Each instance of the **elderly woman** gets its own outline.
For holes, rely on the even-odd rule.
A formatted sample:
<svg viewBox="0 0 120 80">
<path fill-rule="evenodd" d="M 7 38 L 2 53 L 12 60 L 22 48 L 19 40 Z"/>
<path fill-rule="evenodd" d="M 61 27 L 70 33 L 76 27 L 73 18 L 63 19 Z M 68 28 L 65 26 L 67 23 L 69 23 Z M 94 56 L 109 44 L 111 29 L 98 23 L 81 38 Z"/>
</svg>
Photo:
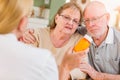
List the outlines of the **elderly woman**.
<svg viewBox="0 0 120 80">
<path fill-rule="evenodd" d="M 48 50 L 52 51 L 53 55 L 54 55 L 58 66 L 60 66 L 63 60 L 63 58 L 67 50 L 69 49 L 68 53 L 70 50 L 72 54 L 73 51 L 72 48 L 69 47 L 73 47 L 82 36 L 78 33 L 77 34 L 77 30 L 78 26 L 81 22 L 82 15 L 81 10 L 79 6 L 77 4 L 73 3 L 69 2 L 71 3 L 67 3 L 60 7 L 60 8 L 57 12 L 52 23 L 48 26 L 50 27 L 36 29 L 32 30 L 30 30 L 26 31 L 21 39 L 23 42 L 27 43 L 31 43 L 35 45 L 36 47 L 50 49 Z M 80 54 L 74 55 L 71 56 L 71 60 L 70 64 L 72 68 L 71 69 L 74 67 L 75 67 L 77 66 L 73 64 L 76 63 L 74 62 L 79 63 L 80 59 L 80 58 L 76 55 L 79 55 Z M 75 57 L 73 58 L 72 58 L 73 56 Z M 81 53 L 80 51 L 79 53 Z"/>
</svg>

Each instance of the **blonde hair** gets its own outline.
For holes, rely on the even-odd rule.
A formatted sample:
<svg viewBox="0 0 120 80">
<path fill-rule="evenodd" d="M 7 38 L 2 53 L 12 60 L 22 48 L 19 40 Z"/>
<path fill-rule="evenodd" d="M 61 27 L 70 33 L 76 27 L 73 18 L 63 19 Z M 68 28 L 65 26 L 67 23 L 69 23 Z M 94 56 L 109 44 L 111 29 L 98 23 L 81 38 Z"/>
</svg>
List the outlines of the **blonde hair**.
<svg viewBox="0 0 120 80">
<path fill-rule="evenodd" d="M 0 34 L 4 34 L 8 33 L 12 31 L 16 28 L 17 28 L 20 21 L 23 16 L 27 16 L 29 13 L 33 4 L 33 0 L 0 0 Z"/>
</svg>

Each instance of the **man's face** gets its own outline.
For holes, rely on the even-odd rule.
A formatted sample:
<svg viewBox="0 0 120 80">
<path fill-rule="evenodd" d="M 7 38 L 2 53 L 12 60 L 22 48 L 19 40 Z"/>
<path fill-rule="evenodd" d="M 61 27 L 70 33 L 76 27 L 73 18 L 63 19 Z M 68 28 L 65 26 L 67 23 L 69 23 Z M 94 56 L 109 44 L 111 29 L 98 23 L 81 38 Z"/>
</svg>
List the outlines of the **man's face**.
<svg viewBox="0 0 120 80">
<path fill-rule="evenodd" d="M 99 8 L 92 7 L 88 7 L 90 8 L 87 8 L 84 14 L 84 23 L 86 26 L 86 28 L 89 34 L 93 37 L 98 38 L 102 36 L 107 30 L 108 20 L 108 13 L 102 12 L 104 11 L 99 11 Z"/>
</svg>

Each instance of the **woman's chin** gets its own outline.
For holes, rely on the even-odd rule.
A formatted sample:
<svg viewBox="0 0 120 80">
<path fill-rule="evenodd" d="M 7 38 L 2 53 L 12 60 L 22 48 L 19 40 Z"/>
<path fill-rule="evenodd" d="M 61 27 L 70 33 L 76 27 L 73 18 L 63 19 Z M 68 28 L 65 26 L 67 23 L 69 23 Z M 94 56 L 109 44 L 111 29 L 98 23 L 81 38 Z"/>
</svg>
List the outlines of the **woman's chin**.
<svg viewBox="0 0 120 80">
<path fill-rule="evenodd" d="M 72 30 L 65 30 L 64 33 L 69 34 L 73 33 L 70 31 Z"/>
</svg>

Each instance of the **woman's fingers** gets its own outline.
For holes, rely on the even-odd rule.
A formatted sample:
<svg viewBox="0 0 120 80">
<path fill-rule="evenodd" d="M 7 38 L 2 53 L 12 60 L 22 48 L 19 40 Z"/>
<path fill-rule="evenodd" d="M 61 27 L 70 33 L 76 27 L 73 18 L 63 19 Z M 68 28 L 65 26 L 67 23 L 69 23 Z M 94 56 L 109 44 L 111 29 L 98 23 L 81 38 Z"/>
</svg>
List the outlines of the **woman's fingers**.
<svg viewBox="0 0 120 80">
<path fill-rule="evenodd" d="M 73 53 L 80 55 L 78 56 L 83 56 L 87 55 L 87 54 L 89 50 L 89 48 L 87 48 L 87 49 L 82 51 L 76 52 Z"/>
<path fill-rule="evenodd" d="M 34 32 L 34 30 L 33 29 L 29 29 L 24 32 L 26 33 L 24 33 L 22 38 L 24 42 L 29 44 L 30 43 L 34 43 L 36 40 L 33 34 Z"/>
</svg>

